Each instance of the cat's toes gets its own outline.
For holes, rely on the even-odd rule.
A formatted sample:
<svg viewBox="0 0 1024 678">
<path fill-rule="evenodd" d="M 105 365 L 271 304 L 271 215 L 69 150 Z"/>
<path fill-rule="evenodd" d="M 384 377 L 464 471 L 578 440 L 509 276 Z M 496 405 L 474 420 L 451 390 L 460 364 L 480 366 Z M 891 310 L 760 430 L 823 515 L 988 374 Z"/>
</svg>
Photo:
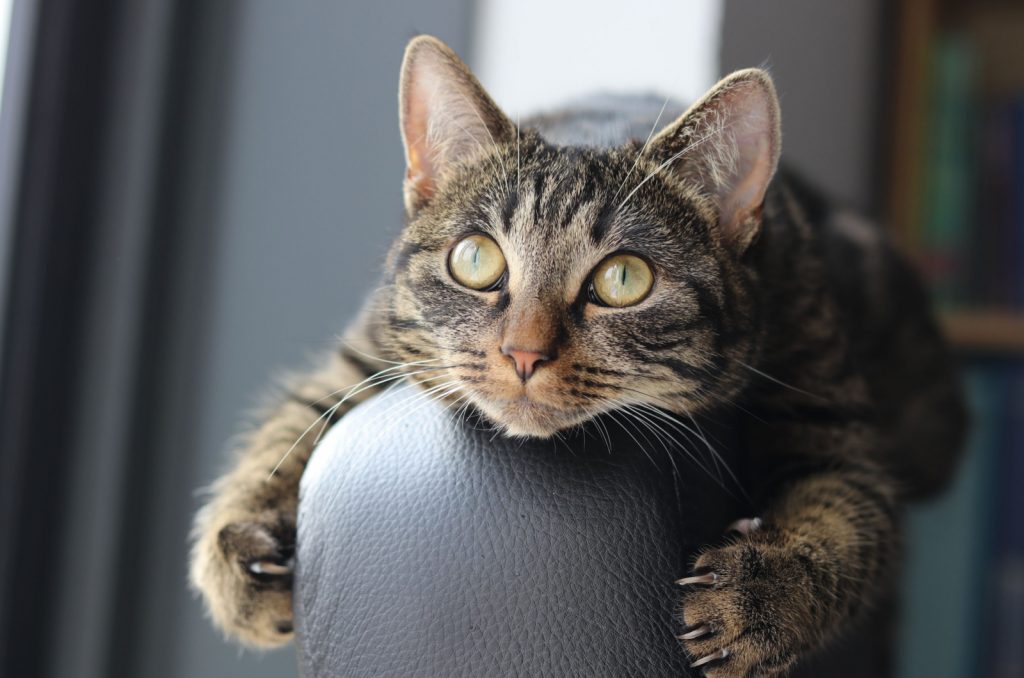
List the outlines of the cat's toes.
<svg viewBox="0 0 1024 678">
<path fill-rule="evenodd" d="M 294 563 L 294 528 L 290 520 L 277 516 L 257 516 L 255 520 L 234 522 L 206 532 L 195 545 L 191 574 L 194 586 L 202 593 L 213 620 L 227 633 L 250 645 L 261 647 L 279 646 L 289 641 L 293 633 L 292 600 L 292 586 Z"/>
<path fill-rule="evenodd" d="M 285 587 L 290 587 L 294 563 L 294 528 L 285 525 L 256 522 L 237 522 L 225 526 L 218 532 L 217 539 L 219 547 L 227 561 L 237 565 L 243 573 L 263 583 Z"/>
<path fill-rule="evenodd" d="M 226 560 L 236 562 L 248 573 L 256 577 L 286 577 L 292 574 L 293 559 L 295 555 L 295 527 L 279 524 L 269 524 L 262 522 L 233 522 L 223 526 L 217 534 L 217 543 Z"/>
<path fill-rule="evenodd" d="M 792 664 L 795 657 L 785 646 L 773 644 L 771 636 L 754 627 L 744 612 L 742 598 L 733 591 L 709 589 L 693 592 L 684 599 L 684 619 L 688 624 L 679 638 L 682 642 L 691 660 L 691 668 L 699 669 L 708 677 L 743 676 L 770 676 L 784 673 Z"/>
<path fill-rule="evenodd" d="M 712 581 L 706 574 L 680 580 L 684 582 L 688 579 L 695 583 L 684 583 L 688 587 L 697 587 L 685 595 L 683 607 L 684 632 L 678 636 L 691 659 L 691 667 L 703 669 L 708 676 L 713 671 L 731 663 L 735 669 L 738 664 L 732 656 L 734 640 L 741 634 L 742 621 L 736 616 L 741 612 L 737 598 L 732 590 L 716 588 L 719 579 Z"/>
<path fill-rule="evenodd" d="M 684 629 L 679 638 L 691 659 L 691 666 L 700 669 L 706 676 L 769 676 L 784 673 L 796 659 L 797 639 L 781 620 L 801 617 L 803 601 L 792 593 L 792 587 L 800 584 L 800 578 L 772 548 L 746 540 L 708 551 L 697 560 L 693 574 L 678 581 L 685 591 L 682 606 Z"/>
</svg>

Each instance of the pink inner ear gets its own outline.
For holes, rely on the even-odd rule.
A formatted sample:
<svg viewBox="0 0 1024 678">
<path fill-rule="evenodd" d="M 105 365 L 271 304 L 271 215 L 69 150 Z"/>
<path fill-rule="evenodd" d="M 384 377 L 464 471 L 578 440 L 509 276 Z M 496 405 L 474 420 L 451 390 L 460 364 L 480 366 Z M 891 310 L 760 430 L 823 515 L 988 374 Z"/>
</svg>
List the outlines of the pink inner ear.
<svg viewBox="0 0 1024 678">
<path fill-rule="evenodd" d="M 451 50 L 435 39 L 422 37 L 411 41 L 403 64 L 400 106 L 407 164 L 406 185 L 407 208 L 416 209 L 438 191 L 448 173 L 455 164 L 472 159 L 474 155 L 507 138 L 513 127 L 490 99 L 465 65 Z"/>
<path fill-rule="evenodd" d="M 430 199 L 436 191 L 434 169 L 430 156 L 430 150 L 427 145 L 427 119 L 425 102 L 421 100 L 414 100 L 409 102 L 409 108 L 405 123 L 405 137 L 408 141 L 406 149 L 407 163 L 406 180 L 408 188 L 412 190 L 423 199 Z"/>
<path fill-rule="evenodd" d="M 408 189 L 414 192 L 424 200 L 428 200 L 433 197 L 436 187 L 431 172 L 415 171 L 410 166 L 406 173 L 406 182 Z"/>
<path fill-rule="evenodd" d="M 720 103 L 726 108 L 727 124 L 737 128 L 729 141 L 734 145 L 730 152 L 735 161 L 731 174 L 718 188 L 720 226 L 726 238 L 734 244 L 744 246 L 752 240 L 759 227 L 759 220 L 755 219 L 761 206 L 778 161 L 778 142 L 777 116 L 774 112 L 773 94 L 761 85 L 751 84 L 737 89 Z"/>
<path fill-rule="evenodd" d="M 768 184 L 774 172 L 771 156 L 770 144 L 763 136 L 755 135 L 737 138 L 738 149 L 738 162 L 733 181 L 725 187 L 725 195 L 721 195 L 720 219 L 724 228 L 730 232 L 743 227 L 744 223 L 762 204 Z"/>
<path fill-rule="evenodd" d="M 402 103 L 405 107 L 404 126 L 403 132 L 406 143 L 406 154 L 407 166 L 406 177 L 407 187 L 424 199 L 429 199 L 433 194 L 435 189 L 432 165 L 430 161 L 430 151 L 427 144 L 429 105 L 420 83 L 414 82 L 405 95 L 407 99 Z"/>
</svg>

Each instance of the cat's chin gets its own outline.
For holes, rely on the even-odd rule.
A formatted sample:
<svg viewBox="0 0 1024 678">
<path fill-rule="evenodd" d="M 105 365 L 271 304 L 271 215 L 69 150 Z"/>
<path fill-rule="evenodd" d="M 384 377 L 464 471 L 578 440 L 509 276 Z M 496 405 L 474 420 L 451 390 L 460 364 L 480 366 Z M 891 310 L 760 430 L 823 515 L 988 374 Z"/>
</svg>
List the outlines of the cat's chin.
<svg viewBox="0 0 1024 678">
<path fill-rule="evenodd" d="M 516 437 L 548 438 L 565 429 L 587 420 L 590 416 L 580 411 L 568 411 L 523 397 L 519 399 L 479 403 L 478 407 L 489 419 L 500 427 L 505 435 Z"/>
</svg>

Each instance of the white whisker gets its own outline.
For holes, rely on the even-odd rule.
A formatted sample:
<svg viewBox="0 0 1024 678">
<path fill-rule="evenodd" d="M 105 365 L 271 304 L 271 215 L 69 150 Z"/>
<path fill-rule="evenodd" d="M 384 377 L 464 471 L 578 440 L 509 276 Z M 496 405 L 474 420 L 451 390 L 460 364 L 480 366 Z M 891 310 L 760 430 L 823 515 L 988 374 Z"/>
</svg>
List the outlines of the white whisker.
<svg viewBox="0 0 1024 678">
<path fill-rule="evenodd" d="M 752 372 L 769 380 L 779 385 L 804 395 L 814 398 L 824 400 L 822 396 L 809 392 L 787 383 L 748 364 L 739 360 L 735 360 L 736 363 Z"/>
<path fill-rule="evenodd" d="M 637 446 L 645 455 L 652 464 L 656 466 L 654 460 L 647 451 L 646 447 L 640 441 L 630 430 L 626 425 L 630 420 L 625 417 L 625 413 L 620 410 L 616 410 L 612 409 L 607 412 L 608 416 L 612 418 L 627 435 L 635 442 Z M 625 422 L 625 424 L 615 415 L 622 412 Z M 645 438 L 648 444 L 651 442 Z"/>
<path fill-rule="evenodd" d="M 616 207 L 616 212 L 620 210 L 640 188 L 661 171 L 670 165 L 683 155 L 696 148 L 700 145 L 723 131 L 728 126 L 717 128 L 673 155 L 658 166 L 649 174 L 635 187 L 630 192 L 622 202 Z"/>
<path fill-rule="evenodd" d="M 654 407 L 645 403 L 650 412 L 661 418 L 668 424 L 673 425 L 699 439 L 704 443 L 709 454 L 714 462 L 717 470 L 719 470 L 718 477 L 721 481 L 721 473 L 719 469 L 719 462 L 743 497 L 748 502 L 752 501 L 750 496 L 738 478 L 729 465 L 721 455 L 711 444 L 707 437 L 695 431 L 663 409 Z M 696 423 L 691 414 L 687 412 L 688 416 Z M 723 483 L 722 488 L 726 489 Z"/>
<path fill-rule="evenodd" d="M 405 365 L 410 363 L 394 361 L 379 356 L 375 356 L 364 351 L 355 346 L 348 341 L 342 340 L 341 343 L 344 347 L 358 354 L 375 361 L 395 365 Z M 428 360 L 416 361 L 422 363 L 439 361 L 441 358 L 433 358 Z"/>
<path fill-rule="evenodd" d="M 480 114 L 476 106 L 471 105 L 465 95 L 460 92 L 460 95 L 466 104 L 473 112 L 483 127 L 489 138 L 493 148 L 497 148 L 497 144 L 489 128 Z M 504 177 L 504 181 L 507 195 L 511 193 L 508 174 L 503 165 L 491 155 L 492 164 L 497 166 L 501 171 Z M 482 146 L 478 140 L 478 145 Z"/>
<path fill-rule="evenodd" d="M 369 389 L 376 388 L 382 384 L 400 379 L 409 375 L 403 373 L 380 378 L 384 374 L 407 366 L 416 364 L 416 362 L 398 365 L 382 370 L 350 387 L 348 391 L 342 398 L 313 421 L 299 436 L 275 465 L 268 476 L 268 480 L 274 476 L 283 464 L 290 456 L 305 437 L 322 421 L 326 424 L 342 405 L 352 398 Z M 446 369 L 442 367 L 431 367 L 416 372 L 417 374 L 438 369 Z M 321 402 L 324 398 L 322 398 L 315 403 Z"/>
<path fill-rule="evenodd" d="M 517 171 L 517 195 L 521 189 L 521 162 L 520 145 L 521 147 L 520 138 L 520 116 L 517 111 L 516 130 L 516 149 Z"/>
<path fill-rule="evenodd" d="M 647 148 L 656 131 L 661 118 L 666 108 L 670 98 L 667 96 L 644 143 L 637 155 L 631 167 L 623 179 L 613 196 L 612 200 L 614 201 L 625 185 L 627 180 L 635 169 L 640 159 Z"/>
</svg>

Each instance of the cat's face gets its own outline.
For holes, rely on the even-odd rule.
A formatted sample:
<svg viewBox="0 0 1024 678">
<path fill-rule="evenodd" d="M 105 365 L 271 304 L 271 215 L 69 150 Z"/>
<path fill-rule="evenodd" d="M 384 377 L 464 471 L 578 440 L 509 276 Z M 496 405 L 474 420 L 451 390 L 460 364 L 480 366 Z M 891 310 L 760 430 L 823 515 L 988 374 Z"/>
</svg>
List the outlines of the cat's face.
<svg viewBox="0 0 1024 678">
<path fill-rule="evenodd" d="M 666 159 L 698 141 L 699 129 L 665 131 L 644 148 L 637 142 L 614 150 L 552 146 L 531 130 L 517 131 L 480 90 L 463 65 L 434 41 L 422 39 L 418 60 L 413 41 L 403 78 L 404 128 L 410 165 L 406 195 L 411 220 L 388 260 L 392 279 L 382 302 L 386 307 L 379 338 L 436 395 L 471 404 L 510 434 L 547 436 L 608 411 L 632 408 L 641 415 L 648 406 L 690 413 L 733 394 L 740 380 L 738 365 L 751 352 L 749 310 L 750 280 L 738 259 L 752 238 L 751 199 L 760 205 L 763 187 L 725 207 L 682 173 L 664 172 Z M 429 80 L 427 99 L 443 86 L 455 87 L 459 97 L 416 107 L 416 77 Z M 441 138 L 445 115 L 458 123 L 454 139 Z M 432 67 L 425 76 L 415 69 L 424 60 Z M 475 102 L 469 111 L 459 109 L 459 101 Z"/>
<path fill-rule="evenodd" d="M 710 240 L 704 217 L 691 201 L 656 178 L 630 198 L 621 186 L 638 149 L 607 151 L 552 148 L 531 133 L 520 144 L 518 165 L 505 154 L 494 154 L 457 172 L 440 195 L 411 221 L 399 247 L 394 306 L 397 317 L 416 321 L 402 333 L 409 345 L 429 355 L 405 351 L 404 360 L 436 358 L 450 367 L 443 376 L 425 372 L 438 384 L 455 378 L 461 389 L 454 393 L 463 396 L 512 434 L 547 435 L 628 403 L 674 404 L 695 410 L 724 375 L 720 356 L 725 287 L 721 277 L 721 254 Z M 642 166 L 634 185 L 652 169 Z"/>
</svg>

